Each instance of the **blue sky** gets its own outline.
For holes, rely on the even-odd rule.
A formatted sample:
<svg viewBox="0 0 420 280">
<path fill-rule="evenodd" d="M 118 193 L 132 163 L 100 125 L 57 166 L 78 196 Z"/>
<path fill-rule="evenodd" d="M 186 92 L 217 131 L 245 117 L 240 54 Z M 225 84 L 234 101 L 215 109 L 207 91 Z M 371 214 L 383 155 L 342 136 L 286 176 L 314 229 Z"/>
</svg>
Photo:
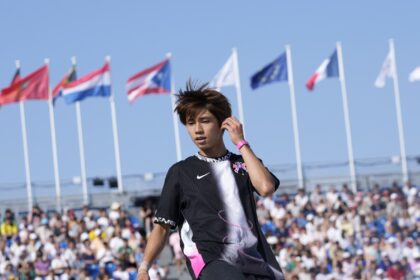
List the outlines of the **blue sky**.
<svg viewBox="0 0 420 280">
<path fill-rule="evenodd" d="M 52 87 L 69 68 L 71 56 L 77 56 L 79 77 L 100 67 L 106 55 L 112 55 L 112 75 L 118 121 L 123 175 L 165 171 L 176 159 L 169 95 L 141 97 L 133 104 L 128 103 L 124 87 L 127 78 L 138 71 L 163 59 L 168 51 L 173 53 L 172 66 L 176 88 L 182 87 L 189 77 L 201 81 L 209 81 L 228 58 L 233 46 L 238 49 L 244 109 L 248 139 L 256 153 L 267 165 L 292 164 L 295 160 L 288 83 L 277 83 L 252 91 L 249 85 L 249 77 L 284 51 L 284 45 L 291 44 L 292 51 L 302 156 L 304 162 L 346 161 L 347 155 L 340 86 L 338 79 L 330 79 L 316 85 L 315 91 L 307 92 L 305 82 L 323 60 L 333 53 L 336 41 L 342 41 L 355 158 L 388 157 L 399 154 L 399 147 L 392 81 L 383 89 L 374 88 L 373 83 L 388 51 L 388 38 L 395 39 L 407 155 L 420 155 L 420 132 L 419 127 L 420 83 L 408 83 L 408 75 L 420 62 L 420 38 L 418 34 L 418 14 L 420 3 L 413 1 L 374 0 L 370 1 L 175 1 L 87 1 L 75 0 L 70 2 L 54 1 L 1 1 L 0 6 L 0 28 L 2 39 L 0 55 L 0 87 L 7 86 L 14 72 L 14 60 L 20 58 L 23 75 L 39 67 L 45 58 L 50 58 L 50 78 Z M 110 108 L 107 99 L 92 98 L 81 103 L 88 177 L 114 175 L 115 169 Z M 53 181 L 53 172 L 48 108 L 46 102 L 33 101 L 25 103 L 32 181 Z M 0 184 L 25 181 L 21 131 L 18 105 L 9 105 L 0 109 Z M 56 108 L 56 120 L 59 164 L 61 178 L 70 178 L 80 174 L 75 108 L 58 101 Z M 183 157 L 187 156 L 197 151 L 181 126 Z M 237 116 L 235 92 L 233 88 L 222 89 L 230 100 Z M 228 147 L 235 150 L 229 142 Z"/>
</svg>

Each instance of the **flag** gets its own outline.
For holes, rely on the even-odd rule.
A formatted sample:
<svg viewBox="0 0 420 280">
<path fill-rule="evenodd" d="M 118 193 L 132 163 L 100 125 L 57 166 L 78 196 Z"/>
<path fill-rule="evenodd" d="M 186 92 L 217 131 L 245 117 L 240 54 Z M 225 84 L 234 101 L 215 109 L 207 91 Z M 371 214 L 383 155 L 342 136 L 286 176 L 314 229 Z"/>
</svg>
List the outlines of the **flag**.
<svg viewBox="0 0 420 280">
<path fill-rule="evenodd" d="M 385 59 L 379 74 L 374 84 L 376 86 L 374 87 L 382 88 L 385 86 L 387 77 L 391 78 L 393 77 L 394 69 L 394 61 L 393 56 L 391 51 L 390 51 Z"/>
<path fill-rule="evenodd" d="M 103 67 L 88 74 L 81 78 L 63 85 L 62 86 L 62 92 L 61 94 L 68 105 L 77 101 L 81 101 L 88 97 L 92 97 L 97 96 L 107 97 L 111 95 L 111 83 L 110 66 L 107 62 Z"/>
<path fill-rule="evenodd" d="M 137 73 L 128 79 L 126 83 L 126 89 L 128 97 L 129 102 L 135 101 L 138 97 L 149 94 L 157 94 L 170 93 L 171 90 L 170 63 L 169 59 L 165 59 L 165 60 L 159 63 L 141 71 Z"/>
<path fill-rule="evenodd" d="M 20 78 L 20 74 L 19 70 L 17 70 L 10 86 L 1 90 L 0 101 L 0 105 L 4 105 L 16 102 L 19 102 L 27 100 L 44 100 L 48 99 L 49 95 L 49 83 L 48 66 L 44 65 L 38 69 L 26 76 L 27 77 Z"/>
<path fill-rule="evenodd" d="M 20 68 L 17 68 L 15 73 L 10 84 L 11 85 L 18 81 L 19 79 L 20 81 Z M 3 91 L 0 91 L 0 101 L 1 99 L 1 95 Z M 1 104 L 0 106 L 1 108 Z"/>
<path fill-rule="evenodd" d="M 77 79 L 76 75 L 76 71 L 75 67 L 72 67 L 59 82 L 54 88 L 52 92 L 53 104 L 61 95 L 62 97 L 62 91 L 63 87 L 69 83 L 74 81 Z"/>
<path fill-rule="evenodd" d="M 210 85 L 215 87 L 216 88 L 220 89 L 221 87 L 230 86 L 234 86 L 236 81 L 235 68 L 235 57 L 233 53 L 228 59 L 224 65 L 215 76 L 211 82 L 210 81 Z"/>
<path fill-rule="evenodd" d="M 307 87 L 309 91 L 314 89 L 315 84 L 327 78 L 335 77 L 339 77 L 338 59 L 337 55 L 337 51 L 335 50 L 333 54 L 328 58 L 324 60 L 315 72 L 309 79 L 306 83 L 306 87 Z"/>
<path fill-rule="evenodd" d="M 410 74 L 409 79 L 410 82 L 420 81 L 420 67 L 415 68 Z"/>
<path fill-rule="evenodd" d="M 270 83 L 275 82 L 288 81 L 287 65 L 287 61 L 286 54 L 284 53 L 272 62 L 256 73 L 251 77 L 251 89 L 257 89 L 257 88 Z"/>
<path fill-rule="evenodd" d="M 16 71 L 12 79 L 11 84 L 11 85 L 13 84 L 21 79 L 20 74 L 20 68 L 16 69 Z"/>
</svg>

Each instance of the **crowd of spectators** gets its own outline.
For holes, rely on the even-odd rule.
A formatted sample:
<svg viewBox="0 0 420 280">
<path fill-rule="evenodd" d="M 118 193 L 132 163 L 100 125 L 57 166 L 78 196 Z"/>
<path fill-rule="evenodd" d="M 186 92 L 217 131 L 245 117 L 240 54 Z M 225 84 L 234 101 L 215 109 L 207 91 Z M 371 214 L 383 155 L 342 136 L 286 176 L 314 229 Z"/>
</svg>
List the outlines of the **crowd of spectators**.
<svg viewBox="0 0 420 280">
<path fill-rule="evenodd" d="M 55 212 L 47 213 L 37 206 L 26 216 L 18 217 L 10 210 L 6 210 L 0 228 L 0 279 L 32 279 L 41 280 L 92 279 L 113 279 L 130 280 L 136 278 L 137 266 L 142 261 L 147 235 L 150 228 L 151 214 L 153 209 L 142 207 L 138 213 L 129 214 L 119 203 L 114 202 L 109 209 L 91 209 L 87 207 L 77 210 L 72 209 L 64 211 L 62 215 Z M 156 261 L 150 269 L 151 279 L 157 280 L 165 277 L 166 269 L 161 267 Z"/>
<path fill-rule="evenodd" d="M 371 191 L 354 193 L 344 184 L 338 191 L 335 186 L 331 186 L 326 192 L 322 192 L 320 186 L 316 186 L 312 192 L 308 194 L 301 188 L 293 198 L 284 194 L 276 198 L 271 197 L 258 200 L 257 205 L 257 213 L 263 231 L 276 254 L 279 262 L 288 279 L 313 279 L 317 280 L 332 279 L 420 279 L 420 202 L 417 188 L 409 184 L 403 187 L 394 184 L 389 188 L 381 188 L 376 184 Z"/>
<path fill-rule="evenodd" d="M 420 198 L 417 187 L 408 184 L 402 188 L 396 184 L 389 188 L 381 188 L 377 184 L 370 191 L 353 193 L 347 185 L 333 186 L 324 191 L 317 185 L 309 193 L 300 188 L 296 195 L 278 194 L 264 198 L 257 198 L 257 214 L 263 232 L 276 255 L 287 279 L 313 279 L 317 280 L 332 279 L 420 279 Z M 94 279 L 113 279 L 130 280 L 136 278 L 136 268 L 142 260 L 147 238 L 153 226 L 154 203 L 145 203 L 135 213 L 114 202 L 109 209 L 92 209 L 88 207 L 64 210 L 63 214 L 47 212 L 36 205 L 30 214 L 19 217 L 9 209 L 3 214 L 0 230 L 0 279 L 35 279 L 39 280 Z M 173 254 L 173 263 L 179 274 L 185 269 L 178 233 L 172 233 L 168 242 Z M 160 266 L 158 260 L 152 266 L 149 272 L 152 280 L 165 279 L 169 268 Z"/>
</svg>

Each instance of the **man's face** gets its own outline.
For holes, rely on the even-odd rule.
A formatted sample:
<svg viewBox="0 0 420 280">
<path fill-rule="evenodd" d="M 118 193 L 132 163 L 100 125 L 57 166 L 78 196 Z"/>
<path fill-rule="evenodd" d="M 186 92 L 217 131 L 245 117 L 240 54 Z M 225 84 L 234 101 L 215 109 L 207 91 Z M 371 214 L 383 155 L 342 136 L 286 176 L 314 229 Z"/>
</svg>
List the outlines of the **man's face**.
<svg viewBox="0 0 420 280">
<path fill-rule="evenodd" d="M 187 130 L 194 144 L 198 147 L 200 151 L 207 151 L 212 149 L 221 143 L 222 141 L 223 130 L 221 128 L 215 116 L 206 109 L 201 109 L 195 117 L 187 116 L 186 126 Z"/>
</svg>

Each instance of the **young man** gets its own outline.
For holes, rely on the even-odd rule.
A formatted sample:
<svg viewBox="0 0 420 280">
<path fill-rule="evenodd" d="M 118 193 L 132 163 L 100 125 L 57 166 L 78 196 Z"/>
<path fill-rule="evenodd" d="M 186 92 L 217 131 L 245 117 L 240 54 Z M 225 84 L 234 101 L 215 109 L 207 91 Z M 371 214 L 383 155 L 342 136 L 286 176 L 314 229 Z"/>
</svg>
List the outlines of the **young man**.
<svg viewBox="0 0 420 280">
<path fill-rule="evenodd" d="M 257 218 L 254 191 L 262 196 L 271 195 L 279 185 L 279 180 L 267 170 L 251 149 L 244 137 L 241 123 L 231 115 L 230 103 L 223 94 L 204 85 L 196 87 L 189 82 L 185 91 L 180 91 L 175 109 L 198 150 L 197 154 L 175 164 L 168 170 L 157 211 L 154 218 L 155 226 L 148 241 L 143 261 L 140 265 L 137 279 L 144 280 L 149 279 L 147 271 L 164 246 L 171 229 L 179 228 L 182 248 L 192 279 L 206 280 L 267 279 L 285 279 L 277 262 L 260 229 Z M 229 133 L 230 139 L 237 148 L 240 156 L 229 152 L 224 145 L 223 136 L 225 130 Z"/>
</svg>

